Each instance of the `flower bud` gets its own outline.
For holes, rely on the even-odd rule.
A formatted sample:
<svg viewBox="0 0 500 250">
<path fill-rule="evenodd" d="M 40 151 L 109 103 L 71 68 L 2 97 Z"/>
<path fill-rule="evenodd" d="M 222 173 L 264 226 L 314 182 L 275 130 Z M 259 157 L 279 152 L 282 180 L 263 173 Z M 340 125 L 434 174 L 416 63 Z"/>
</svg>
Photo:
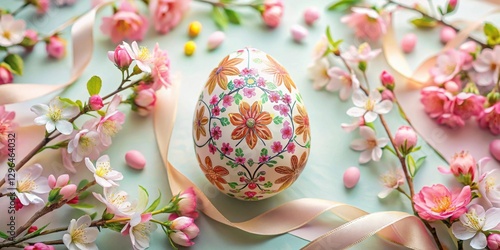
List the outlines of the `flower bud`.
<svg viewBox="0 0 500 250">
<path fill-rule="evenodd" d="M 291 33 L 294 40 L 295 41 L 299 43 L 308 35 L 308 30 L 303 27 L 303 26 L 296 24 L 291 27 Z"/>
<path fill-rule="evenodd" d="M 60 59 L 64 57 L 66 54 L 66 42 L 63 38 L 56 36 L 51 36 L 47 42 L 46 46 L 46 50 L 49 56 L 56 59 Z"/>
<path fill-rule="evenodd" d="M 493 91 L 489 93 L 488 93 L 486 97 L 488 102 L 489 106 L 492 106 L 497 103 L 500 99 L 500 94 L 498 92 L 494 91 Z"/>
<path fill-rule="evenodd" d="M 394 94 L 393 92 L 387 89 L 384 89 L 381 94 L 383 100 L 388 100 L 392 102 L 394 102 L 395 99 Z"/>
<path fill-rule="evenodd" d="M 487 243 L 488 249 L 493 250 L 500 250 L 500 234 L 490 234 L 487 239 Z"/>
<path fill-rule="evenodd" d="M 411 33 L 409 33 L 404 36 L 401 41 L 401 47 L 404 53 L 411 53 L 414 49 L 416 45 L 417 41 L 417 37 L 415 34 Z"/>
<path fill-rule="evenodd" d="M 281 19 L 283 15 L 283 7 L 279 6 L 273 6 L 265 10 L 262 14 L 262 17 L 265 24 L 270 28 L 274 28 L 278 27 L 281 22 Z"/>
<path fill-rule="evenodd" d="M 380 81 L 381 81 L 383 86 L 392 91 L 393 90 L 395 81 L 393 76 L 391 74 L 384 70 L 381 74 L 380 77 Z"/>
<path fill-rule="evenodd" d="M 79 200 L 79 196 L 75 196 L 75 197 L 67 202 L 67 204 L 78 204 Z"/>
<path fill-rule="evenodd" d="M 459 88 L 458 84 L 454 81 L 448 81 L 444 84 L 444 88 L 449 92 L 453 94 L 457 94 L 459 92 Z"/>
<path fill-rule="evenodd" d="M 448 12 L 453 11 L 456 7 L 458 3 L 458 0 L 450 0 L 448 3 L 448 5 L 450 9 L 449 8 Z"/>
<path fill-rule="evenodd" d="M 104 106 L 102 98 L 98 95 L 92 95 L 89 99 L 89 104 L 90 108 L 94 111 L 100 110 Z"/>
<path fill-rule="evenodd" d="M 132 59 L 126 50 L 123 45 L 118 45 L 115 49 L 114 51 L 108 51 L 108 59 L 115 64 L 115 66 L 122 70 L 124 70 L 128 68 L 132 62 Z"/>
<path fill-rule="evenodd" d="M 397 131 L 394 138 L 394 143 L 397 149 L 404 155 L 406 155 L 410 153 L 412 149 L 416 146 L 417 142 L 417 135 L 413 129 L 411 127 L 407 126 L 401 126 Z"/>
<path fill-rule="evenodd" d="M 441 43 L 445 44 L 447 43 L 456 37 L 456 32 L 453 28 L 446 26 L 442 28 L 440 32 L 440 39 Z"/>
<path fill-rule="evenodd" d="M 319 19 L 320 15 L 319 9 L 318 8 L 313 6 L 306 9 L 304 13 L 304 19 L 307 25 L 312 25 Z"/>
<path fill-rule="evenodd" d="M 140 116 L 147 116 L 154 107 L 156 102 L 156 95 L 154 90 L 149 88 L 145 88 L 138 91 L 137 94 L 134 99 L 134 102 L 137 106 L 137 110 Z"/>
<path fill-rule="evenodd" d="M 38 230 L 39 229 L 35 226 L 30 226 L 29 230 L 28 228 L 28 233 L 32 233 Z"/>
<path fill-rule="evenodd" d="M 28 28 L 25 32 L 25 35 L 24 40 L 21 45 L 29 52 L 30 52 L 33 50 L 34 46 L 38 41 L 38 34 L 35 30 L 29 29 Z"/>
<path fill-rule="evenodd" d="M 476 53 L 478 46 L 478 44 L 476 42 L 472 41 L 468 41 L 464 43 L 459 47 L 459 50 L 470 54 L 475 53 Z"/>
<path fill-rule="evenodd" d="M 59 194 L 63 196 L 63 199 L 67 199 L 74 195 L 76 193 L 77 187 L 75 184 L 69 184 L 64 186 L 60 189 L 60 190 Z"/>
<path fill-rule="evenodd" d="M 190 187 L 184 191 L 179 195 L 178 210 L 180 214 L 180 215 L 185 216 L 191 217 L 191 218 L 195 219 L 199 216 L 196 210 L 197 201 L 196 199 L 196 195 L 192 187 Z"/>
<path fill-rule="evenodd" d="M 55 176 L 51 174 L 51 175 L 48 176 L 48 185 L 51 189 L 55 188 L 56 184 L 56 180 Z"/>
<path fill-rule="evenodd" d="M 207 48 L 210 50 L 212 50 L 220 46 L 225 39 L 225 33 L 221 31 L 216 31 L 209 36 L 207 44 Z"/>
<path fill-rule="evenodd" d="M 3 84 L 12 83 L 13 81 L 13 75 L 11 71 L 6 67 L 1 64 L 0 65 L 0 85 Z"/>
<path fill-rule="evenodd" d="M 50 245 L 47 245 L 43 243 L 39 242 L 33 245 L 29 245 L 24 248 L 24 250 L 53 250 L 55 249 L 54 246 Z"/>
<path fill-rule="evenodd" d="M 199 233 L 199 229 L 194 222 L 192 218 L 182 216 L 173 220 L 170 227 L 172 231 L 169 235 L 170 239 L 177 244 L 183 246 L 191 246 L 195 243 L 190 240 L 196 237 Z"/>
<path fill-rule="evenodd" d="M 57 179 L 56 186 L 54 187 L 63 187 L 67 185 L 68 185 L 69 181 L 69 175 L 67 174 L 62 174 L 64 175 L 60 175 Z"/>
<path fill-rule="evenodd" d="M 476 173 L 476 161 L 468 152 L 462 151 L 462 152 L 455 154 L 450 162 L 450 170 L 452 174 L 456 177 L 459 182 L 465 185 L 468 185 L 472 183 L 475 177 Z"/>
</svg>

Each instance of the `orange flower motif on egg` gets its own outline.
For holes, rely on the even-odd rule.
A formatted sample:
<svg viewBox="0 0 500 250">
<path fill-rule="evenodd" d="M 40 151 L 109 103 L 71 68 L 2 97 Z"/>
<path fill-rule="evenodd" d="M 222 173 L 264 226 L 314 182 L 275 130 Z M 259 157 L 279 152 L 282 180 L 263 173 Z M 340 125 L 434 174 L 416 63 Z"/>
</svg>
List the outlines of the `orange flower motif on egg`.
<svg viewBox="0 0 500 250">
<path fill-rule="evenodd" d="M 298 178 L 300 174 L 303 170 L 306 164 L 307 160 L 307 153 L 303 152 L 299 160 L 297 156 L 293 155 L 291 158 L 291 167 L 285 166 L 279 166 L 275 168 L 275 172 L 280 173 L 278 174 L 283 174 L 286 176 L 281 177 L 275 181 L 275 184 L 282 184 L 279 189 L 278 192 L 279 192 L 287 188 Z"/>
<path fill-rule="evenodd" d="M 269 61 L 265 63 L 268 67 L 263 70 L 265 72 L 274 75 L 274 81 L 278 87 L 283 83 L 290 93 L 292 90 L 292 88 L 296 89 L 296 86 L 286 69 L 273 58 L 271 56 L 267 55 L 266 56 Z"/>
<path fill-rule="evenodd" d="M 218 166 L 212 167 L 212 163 L 211 158 L 207 156 L 205 159 L 205 166 L 202 162 L 198 154 L 197 155 L 197 159 L 201 168 L 205 175 L 208 180 L 220 190 L 224 190 L 224 188 L 221 184 L 227 184 L 227 181 L 222 177 L 229 175 L 229 171 L 225 168 L 221 166 Z"/>
<path fill-rule="evenodd" d="M 205 108 L 205 106 L 202 106 L 197 112 L 195 121 L 194 122 L 194 128 L 196 131 L 196 137 L 198 141 L 200 139 L 200 135 L 206 136 L 205 126 L 208 122 L 208 117 L 204 116 Z"/>
<path fill-rule="evenodd" d="M 309 136 L 310 138 L 310 131 L 309 118 L 307 113 L 304 107 L 299 105 L 297 107 L 299 114 L 299 115 L 294 116 L 293 120 L 298 124 L 297 129 L 296 127 L 295 134 L 298 135 L 303 135 L 303 141 L 306 142 L 308 138 Z"/>
<path fill-rule="evenodd" d="M 256 146 L 258 138 L 264 140 L 268 140 L 272 139 L 272 134 L 267 126 L 273 121 L 270 115 L 267 111 L 262 112 L 262 108 L 261 104 L 257 101 L 253 103 L 251 107 L 248 103 L 243 101 L 239 106 L 239 113 L 229 113 L 230 122 L 236 127 L 231 134 L 231 138 L 234 140 L 239 140 L 245 138 L 246 144 L 252 149 Z"/>
<path fill-rule="evenodd" d="M 213 69 L 205 86 L 208 88 L 208 93 L 211 94 L 215 88 L 216 85 L 219 85 L 223 90 L 227 90 L 228 80 L 227 76 L 234 76 L 240 74 L 240 71 L 236 66 L 244 60 L 241 58 L 235 58 L 229 59 L 229 54 L 221 61 L 217 67 Z"/>
</svg>

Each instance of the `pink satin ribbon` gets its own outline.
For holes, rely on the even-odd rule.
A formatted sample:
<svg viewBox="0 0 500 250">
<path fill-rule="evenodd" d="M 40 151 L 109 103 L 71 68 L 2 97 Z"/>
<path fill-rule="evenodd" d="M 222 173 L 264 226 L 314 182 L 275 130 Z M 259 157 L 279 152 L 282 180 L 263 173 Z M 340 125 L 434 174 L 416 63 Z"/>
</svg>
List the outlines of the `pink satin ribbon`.
<svg viewBox="0 0 500 250">
<path fill-rule="evenodd" d="M 72 24 L 71 35 L 73 43 L 72 49 L 73 59 L 70 79 L 64 83 L 54 85 L 46 84 L 20 83 L 0 85 L 0 105 L 3 105 L 22 102 L 38 98 L 72 85 L 82 74 L 88 65 L 92 57 L 94 44 L 93 37 L 93 25 L 94 27 L 96 13 L 104 7 L 111 3 L 105 1 L 77 19 L 73 19 L 65 23 L 55 30 L 61 30 Z"/>
</svg>

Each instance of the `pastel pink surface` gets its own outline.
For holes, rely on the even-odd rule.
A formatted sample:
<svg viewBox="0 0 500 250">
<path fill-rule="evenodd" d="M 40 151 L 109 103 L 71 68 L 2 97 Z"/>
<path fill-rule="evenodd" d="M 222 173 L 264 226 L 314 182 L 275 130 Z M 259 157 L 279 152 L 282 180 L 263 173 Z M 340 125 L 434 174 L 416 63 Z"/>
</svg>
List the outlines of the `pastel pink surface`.
<svg viewBox="0 0 500 250">
<path fill-rule="evenodd" d="M 360 172 L 358 168 L 356 167 L 349 167 L 344 173 L 343 178 L 344 186 L 348 188 L 353 188 L 358 182 L 360 178 Z"/>
<path fill-rule="evenodd" d="M 130 150 L 125 154 L 125 158 L 127 165 L 134 169 L 140 170 L 144 168 L 146 164 L 146 160 L 142 153 L 136 150 Z"/>
</svg>

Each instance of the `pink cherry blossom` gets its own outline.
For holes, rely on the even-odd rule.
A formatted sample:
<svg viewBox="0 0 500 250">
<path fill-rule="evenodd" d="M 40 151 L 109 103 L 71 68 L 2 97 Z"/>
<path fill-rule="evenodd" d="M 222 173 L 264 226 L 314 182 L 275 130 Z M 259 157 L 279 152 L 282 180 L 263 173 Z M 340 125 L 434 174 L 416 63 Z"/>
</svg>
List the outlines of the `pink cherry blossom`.
<svg viewBox="0 0 500 250">
<path fill-rule="evenodd" d="M 367 38 L 374 41 L 379 39 L 382 35 L 386 33 L 388 20 L 384 13 L 380 13 L 375 10 L 368 8 L 352 7 L 352 13 L 341 18 L 341 22 L 347 24 L 351 28 L 355 29 L 355 35 L 360 38 Z"/>
<path fill-rule="evenodd" d="M 26 50 L 27 52 L 31 52 L 38 41 L 38 34 L 35 30 L 29 29 L 28 28 L 25 32 L 24 40 L 25 38 L 28 42 L 27 43 L 22 45 Z"/>
<path fill-rule="evenodd" d="M 104 106 L 102 98 L 98 95 L 92 95 L 89 99 L 89 105 L 91 109 L 95 111 L 100 110 Z"/>
<path fill-rule="evenodd" d="M 197 201 L 196 194 L 193 189 L 194 188 L 190 187 L 189 188 L 185 190 L 180 194 L 178 198 L 180 199 L 178 203 L 177 202 L 178 208 L 178 215 L 182 216 L 186 216 L 195 219 L 198 217 L 198 213 L 196 210 Z M 243 157 L 243 164 L 245 160 Z"/>
<path fill-rule="evenodd" d="M 213 139 L 216 140 L 220 139 L 222 135 L 222 132 L 220 127 L 218 126 L 214 126 L 216 127 L 211 128 L 210 132 Z"/>
<path fill-rule="evenodd" d="M 346 123 L 341 123 L 341 125 L 342 129 L 346 132 L 351 132 L 357 129 L 358 127 L 366 125 L 363 117 L 358 117 L 357 119 L 353 119 L 355 120 L 351 123 L 350 124 Z"/>
<path fill-rule="evenodd" d="M 358 89 L 354 93 L 352 97 L 352 101 L 355 106 L 347 110 L 347 114 L 352 117 L 363 117 L 366 122 L 372 122 L 376 120 L 378 116 L 389 113 L 393 106 L 393 102 L 386 100 L 382 100 L 381 94 L 375 89 L 370 92 L 368 96 L 362 90 Z"/>
<path fill-rule="evenodd" d="M 419 216 L 423 219 L 429 221 L 433 221 L 442 220 L 450 218 L 453 220 L 458 218 L 467 211 L 467 206 L 471 200 L 471 191 L 470 186 L 464 186 L 460 192 L 451 192 L 448 188 L 441 184 L 435 184 L 435 185 L 423 187 L 420 192 L 415 195 L 413 199 L 414 203 L 414 207 Z"/>
<path fill-rule="evenodd" d="M 154 107 L 156 103 L 156 94 L 154 90 L 149 88 L 145 88 L 138 91 L 137 94 L 134 99 L 134 103 L 136 104 L 139 115 L 144 116 L 148 115 L 154 108 Z"/>
<path fill-rule="evenodd" d="M 492 49 L 488 48 L 483 49 L 477 58 L 473 63 L 474 69 L 479 73 L 480 77 L 478 77 L 476 83 L 480 86 L 488 86 L 497 82 L 499 78 L 500 74 L 500 46 L 498 45 Z"/>
<path fill-rule="evenodd" d="M 387 197 L 392 191 L 398 188 L 405 183 L 405 177 L 403 172 L 400 168 L 396 170 L 391 170 L 380 176 L 380 179 L 382 183 L 385 187 L 385 189 L 378 194 L 378 197 L 382 199 Z"/>
<path fill-rule="evenodd" d="M 26 22 L 23 20 L 15 20 L 11 14 L 2 14 L 0 17 L 0 46 L 7 47 L 21 43 L 23 41 L 26 27 Z"/>
<path fill-rule="evenodd" d="M 321 59 L 326 53 L 328 49 L 329 43 L 327 37 L 324 35 L 322 35 L 320 39 L 315 45 L 313 50 L 313 54 L 312 56 L 314 61 Z"/>
<path fill-rule="evenodd" d="M 454 49 L 450 49 L 445 52 L 440 54 L 437 58 L 435 67 L 430 69 L 430 73 L 433 79 L 436 84 L 442 84 L 453 79 L 459 72 L 464 62 L 464 58 L 460 52 Z"/>
<path fill-rule="evenodd" d="M 473 55 L 475 55 L 477 51 L 478 45 L 476 42 L 472 41 L 468 41 L 464 43 L 459 47 L 459 51 L 462 52 L 462 56 L 464 57 L 464 63 L 462 67 L 463 70 L 468 70 L 472 68 L 474 59 Z"/>
<path fill-rule="evenodd" d="M 276 141 L 271 145 L 271 148 L 273 152 L 273 153 L 277 153 L 281 152 L 281 151 L 283 148 L 282 144 L 280 143 L 282 142 Z"/>
<path fill-rule="evenodd" d="M 223 107 L 227 107 L 226 108 L 230 106 L 231 106 L 234 101 L 234 98 L 233 97 L 229 95 L 225 95 L 223 98 Z"/>
<path fill-rule="evenodd" d="M 39 242 L 32 245 L 27 246 L 23 249 L 26 250 L 55 250 L 54 246 L 50 245 L 47 245 L 43 243 Z"/>
<path fill-rule="evenodd" d="M 337 67 L 332 67 L 326 72 L 330 78 L 330 80 L 326 86 L 326 90 L 333 92 L 339 91 L 339 96 L 342 101 L 346 101 L 351 95 L 354 90 L 359 89 L 360 85 L 359 81 L 356 76 L 353 72 L 349 73 Z"/>
<path fill-rule="evenodd" d="M 70 155 L 71 153 L 71 158 L 73 162 L 81 162 L 85 157 L 89 157 L 95 160 L 99 155 L 105 148 L 102 144 L 100 137 L 98 132 L 94 130 L 90 130 L 87 125 L 86 127 L 77 132 L 72 139 L 68 142 L 68 146 L 67 150 Z"/>
<path fill-rule="evenodd" d="M 353 150 L 358 151 L 362 151 L 359 158 L 359 163 L 362 164 L 369 162 L 371 160 L 376 161 L 380 161 L 383 153 L 382 148 L 388 145 L 389 139 L 385 138 L 377 138 L 374 130 L 367 126 L 362 126 L 359 131 L 361 136 L 364 138 L 358 139 L 353 140 L 350 146 Z"/>
<path fill-rule="evenodd" d="M 170 229 L 173 231 L 169 234 L 169 238 L 175 243 L 182 246 L 191 246 L 195 244 L 192 240 L 199 235 L 199 229 L 194 222 L 193 218 L 181 216 L 173 220 Z"/>
<path fill-rule="evenodd" d="M 148 23 L 147 19 L 143 16 L 139 15 L 136 7 L 132 5 L 129 1 L 122 1 L 117 11 L 112 16 L 108 17 L 103 17 L 102 24 L 100 28 L 103 33 L 110 36 L 113 43 L 119 43 L 126 39 L 133 40 L 143 40 L 148 28 Z"/>
<path fill-rule="evenodd" d="M 487 245 L 488 249 L 493 250 L 500 250 L 500 234 L 490 234 L 487 239 Z"/>
<path fill-rule="evenodd" d="M 321 59 L 315 61 L 307 68 L 309 77 L 312 81 L 313 83 L 313 87 L 316 91 L 317 90 L 321 89 L 332 82 L 332 78 L 328 73 L 330 68 L 330 64 L 327 58 L 321 58 Z"/>
<path fill-rule="evenodd" d="M 149 9 L 152 14 L 154 26 L 156 31 L 161 34 L 165 34 L 169 33 L 172 29 L 178 25 L 182 18 L 189 9 L 190 4 L 192 0 L 150 0 L 149 3 Z"/>
<path fill-rule="evenodd" d="M 287 147 L 287 151 L 288 153 L 292 153 L 292 155 L 295 151 L 295 145 L 292 141 L 291 143 L 289 143 Z"/>
<path fill-rule="evenodd" d="M 466 120 L 473 116 L 478 116 L 483 110 L 483 106 L 485 102 L 486 98 L 483 96 L 470 93 L 466 93 L 462 92 L 457 95 L 454 99 L 454 113 L 458 115 L 463 119 Z"/>
<path fill-rule="evenodd" d="M 460 116 L 456 114 L 454 110 L 455 108 L 454 103 L 456 99 L 456 97 L 452 97 L 451 101 L 445 103 L 443 109 L 444 107 L 443 112 L 438 118 L 437 116 L 437 123 L 441 125 L 445 125 L 451 128 L 455 128 L 462 127 L 465 125 L 465 120 Z"/>
<path fill-rule="evenodd" d="M 417 135 L 416 133 L 411 127 L 407 126 L 403 126 L 399 127 L 395 134 L 394 139 L 394 145 L 398 150 L 404 154 L 408 154 L 411 150 L 412 148 L 416 146 L 417 142 Z"/>
<path fill-rule="evenodd" d="M 35 0 L 34 2 L 34 6 L 35 4 L 37 14 L 46 14 L 48 12 L 50 5 L 50 0 Z"/>
<path fill-rule="evenodd" d="M 7 111 L 4 106 L 0 106 L 0 161 L 7 157 L 9 153 L 7 144 L 10 132 L 11 134 L 17 125 L 17 124 L 13 122 L 13 120 L 15 116 L 15 112 Z"/>
<path fill-rule="evenodd" d="M 380 54 L 382 49 L 378 49 L 372 50 L 369 44 L 367 43 L 362 43 L 357 49 L 356 47 L 351 45 L 348 50 L 341 53 L 341 56 L 347 61 L 351 63 L 357 64 L 362 62 L 366 63 L 370 61 Z"/>
<path fill-rule="evenodd" d="M 480 127 L 484 129 L 489 129 L 492 134 L 496 135 L 500 134 L 500 102 L 499 102 L 494 105 L 488 108 L 487 108 L 482 112 L 481 112 L 477 118 Z"/>
<path fill-rule="evenodd" d="M 251 98 L 256 95 L 255 90 L 254 88 L 244 88 L 243 91 L 244 96 L 248 98 Z"/>
<path fill-rule="evenodd" d="M 160 49 L 158 43 L 156 43 L 153 53 L 152 60 L 152 70 L 151 74 L 153 78 L 153 84 L 151 85 L 151 89 L 158 90 L 162 87 L 166 88 L 171 85 L 170 74 L 170 60 L 166 51 Z"/>
<path fill-rule="evenodd" d="M 99 133 L 101 140 L 103 146 L 108 147 L 111 143 L 111 138 L 117 134 L 119 130 L 121 130 L 123 124 L 125 120 L 125 114 L 117 110 L 118 105 L 121 103 L 121 95 L 115 95 L 107 107 L 106 112 L 104 116 L 100 118 L 96 125 L 97 127 L 97 132 Z"/>
<path fill-rule="evenodd" d="M 421 102 L 424 106 L 425 113 L 428 113 L 431 118 L 436 118 L 440 116 L 444 113 L 445 104 L 451 101 L 452 97 L 450 93 L 446 92 L 444 89 L 433 86 L 425 87 L 421 92 Z"/>
<path fill-rule="evenodd" d="M 472 239 L 470 245 L 475 249 L 484 249 L 487 245 L 487 239 L 484 233 L 495 228 L 500 222 L 500 208 L 493 207 L 488 209 L 487 211 L 481 206 L 477 204 L 472 204 L 468 209 L 467 213 L 461 215 L 459 221 L 453 223 L 451 228 L 453 233 L 457 239 L 464 240 Z"/>
<path fill-rule="evenodd" d="M 269 100 L 273 103 L 277 103 L 280 99 L 281 98 L 279 93 L 274 91 L 270 93 L 268 97 L 269 97 Z"/>
<path fill-rule="evenodd" d="M 292 137 L 293 133 L 292 126 L 291 128 L 290 123 L 289 121 L 285 121 L 281 130 L 280 128 L 280 133 L 282 134 L 282 138 L 285 139 L 290 139 Z"/>
</svg>

